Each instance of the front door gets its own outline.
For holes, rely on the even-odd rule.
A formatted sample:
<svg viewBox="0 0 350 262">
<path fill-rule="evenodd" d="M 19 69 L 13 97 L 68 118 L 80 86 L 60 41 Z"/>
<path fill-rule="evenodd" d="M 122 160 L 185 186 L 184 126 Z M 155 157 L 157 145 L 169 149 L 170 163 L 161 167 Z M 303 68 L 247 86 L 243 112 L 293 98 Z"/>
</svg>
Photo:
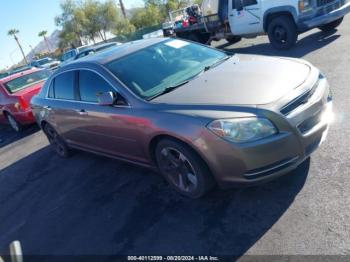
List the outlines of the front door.
<svg viewBox="0 0 350 262">
<path fill-rule="evenodd" d="M 140 136 L 141 128 L 139 119 L 133 115 L 134 110 L 129 105 L 102 106 L 98 104 L 96 93 L 105 92 L 116 92 L 116 90 L 103 78 L 95 72 L 87 70 L 80 70 L 78 75 L 79 91 L 80 101 L 76 101 L 79 108 L 79 115 L 77 121 L 79 124 L 77 131 L 79 135 L 79 144 L 84 147 L 92 150 L 138 161 L 144 161 L 144 155 L 138 140 Z"/>
<path fill-rule="evenodd" d="M 242 35 L 257 34 L 261 32 L 263 27 L 263 20 L 261 16 L 261 0 L 229 0 L 229 19 L 231 31 L 234 35 Z"/>
</svg>

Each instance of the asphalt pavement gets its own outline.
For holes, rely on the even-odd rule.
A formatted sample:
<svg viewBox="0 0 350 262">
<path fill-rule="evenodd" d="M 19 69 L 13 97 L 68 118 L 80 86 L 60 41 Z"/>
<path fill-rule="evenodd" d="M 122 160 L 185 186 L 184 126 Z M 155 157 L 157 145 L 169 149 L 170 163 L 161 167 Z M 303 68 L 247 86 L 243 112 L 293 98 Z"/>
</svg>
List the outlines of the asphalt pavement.
<svg viewBox="0 0 350 262">
<path fill-rule="evenodd" d="M 333 90 L 336 118 L 327 140 L 311 159 L 288 175 L 264 185 L 248 188 L 237 188 L 225 191 L 215 190 L 203 199 L 193 200 L 181 197 L 166 184 L 160 175 L 146 169 L 84 152 L 76 152 L 70 159 L 60 159 L 51 149 L 41 131 L 35 126 L 29 127 L 19 136 L 4 126 L 0 127 L 0 187 L 0 250 L 5 250 L 8 243 L 14 240 L 20 240 L 25 254 L 81 254 L 110 255 L 115 254 L 152 255 L 156 254 L 173 255 L 195 254 L 226 255 L 350 255 L 350 154 L 350 92 L 350 15 L 338 30 L 326 35 L 316 30 L 301 35 L 298 45 L 290 51 L 274 51 L 265 36 L 246 40 L 231 46 L 224 41 L 214 44 L 220 48 L 239 53 L 294 57 L 306 59 L 321 69 L 328 78 Z"/>
</svg>

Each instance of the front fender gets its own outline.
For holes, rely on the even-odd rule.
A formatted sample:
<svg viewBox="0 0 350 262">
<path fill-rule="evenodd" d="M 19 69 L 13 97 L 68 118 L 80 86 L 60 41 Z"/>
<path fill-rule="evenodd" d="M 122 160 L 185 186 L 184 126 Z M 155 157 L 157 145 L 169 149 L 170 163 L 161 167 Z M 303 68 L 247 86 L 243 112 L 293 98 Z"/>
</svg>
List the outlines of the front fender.
<svg viewBox="0 0 350 262">
<path fill-rule="evenodd" d="M 289 13 L 293 18 L 295 23 L 299 22 L 298 21 L 298 12 L 296 8 L 294 6 L 290 5 L 286 5 L 284 6 L 280 6 L 271 8 L 266 10 L 264 14 L 263 20 L 264 24 L 264 30 L 267 31 L 267 20 L 269 16 L 269 15 L 281 13 Z"/>
</svg>

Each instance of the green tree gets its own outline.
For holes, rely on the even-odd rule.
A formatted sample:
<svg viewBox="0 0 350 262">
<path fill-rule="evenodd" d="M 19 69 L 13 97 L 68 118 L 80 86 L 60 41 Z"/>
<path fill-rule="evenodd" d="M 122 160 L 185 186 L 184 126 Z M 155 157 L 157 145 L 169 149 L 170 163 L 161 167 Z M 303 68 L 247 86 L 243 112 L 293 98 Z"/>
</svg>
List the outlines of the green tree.
<svg viewBox="0 0 350 262">
<path fill-rule="evenodd" d="M 61 27 L 60 40 L 59 46 L 62 50 L 68 47 L 74 47 L 82 45 L 81 39 L 83 35 L 82 17 L 77 15 L 77 3 L 73 0 L 66 0 L 63 2 L 61 2 L 60 6 L 62 10 L 62 14 L 55 17 L 55 22 L 57 26 Z"/>
<path fill-rule="evenodd" d="M 150 4 L 145 6 L 145 8 L 137 10 L 134 14 L 130 21 L 137 29 L 156 25 L 162 23 L 164 20 L 164 14 L 158 6 L 153 4 Z"/>
<path fill-rule="evenodd" d="M 27 65 L 28 63 L 27 59 L 25 55 L 22 47 L 17 36 L 17 35 L 19 32 L 19 30 L 17 29 L 11 29 L 8 31 L 8 35 L 14 37 L 14 38 L 17 43 L 17 44 L 19 47 L 25 62 L 26 62 Z"/>
<path fill-rule="evenodd" d="M 49 43 L 47 37 L 46 39 L 47 31 L 45 30 L 41 31 L 38 33 L 38 35 L 39 37 L 43 37 L 44 40 L 46 45 L 49 52 L 50 54 L 51 52 L 51 51 Z"/>
</svg>

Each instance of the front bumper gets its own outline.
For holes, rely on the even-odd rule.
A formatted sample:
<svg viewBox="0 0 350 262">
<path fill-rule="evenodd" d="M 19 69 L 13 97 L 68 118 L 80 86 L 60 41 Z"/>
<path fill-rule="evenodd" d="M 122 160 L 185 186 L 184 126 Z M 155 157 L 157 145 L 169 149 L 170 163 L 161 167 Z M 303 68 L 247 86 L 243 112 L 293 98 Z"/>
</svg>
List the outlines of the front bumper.
<svg viewBox="0 0 350 262">
<path fill-rule="evenodd" d="M 306 31 L 310 29 L 318 27 L 332 22 L 344 16 L 350 12 L 350 2 L 345 4 L 339 8 L 323 15 L 318 16 L 311 18 L 306 18 L 305 20 L 298 22 L 298 27 L 299 31 Z"/>
<path fill-rule="evenodd" d="M 217 137 L 208 130 L 199 141 L 197 146 L 215 177 L 218 183 L 222 187 L 228 187 L 232 185 L 252 185 L 273 179 L 286 174 L 297 167 L 307 159 L 322 143 L 326 138 L 328 131 L 332 114 L 332 100 L 328 82 L 324 79 L 319 83 L 317 88 L 308 102 L 304 104 L 286 116 L 276 112 L 271 113 L 275 123 L 280 131 L 279 134 L 259 141 L 243 144 L 234 144 Z"/>
</svg>

